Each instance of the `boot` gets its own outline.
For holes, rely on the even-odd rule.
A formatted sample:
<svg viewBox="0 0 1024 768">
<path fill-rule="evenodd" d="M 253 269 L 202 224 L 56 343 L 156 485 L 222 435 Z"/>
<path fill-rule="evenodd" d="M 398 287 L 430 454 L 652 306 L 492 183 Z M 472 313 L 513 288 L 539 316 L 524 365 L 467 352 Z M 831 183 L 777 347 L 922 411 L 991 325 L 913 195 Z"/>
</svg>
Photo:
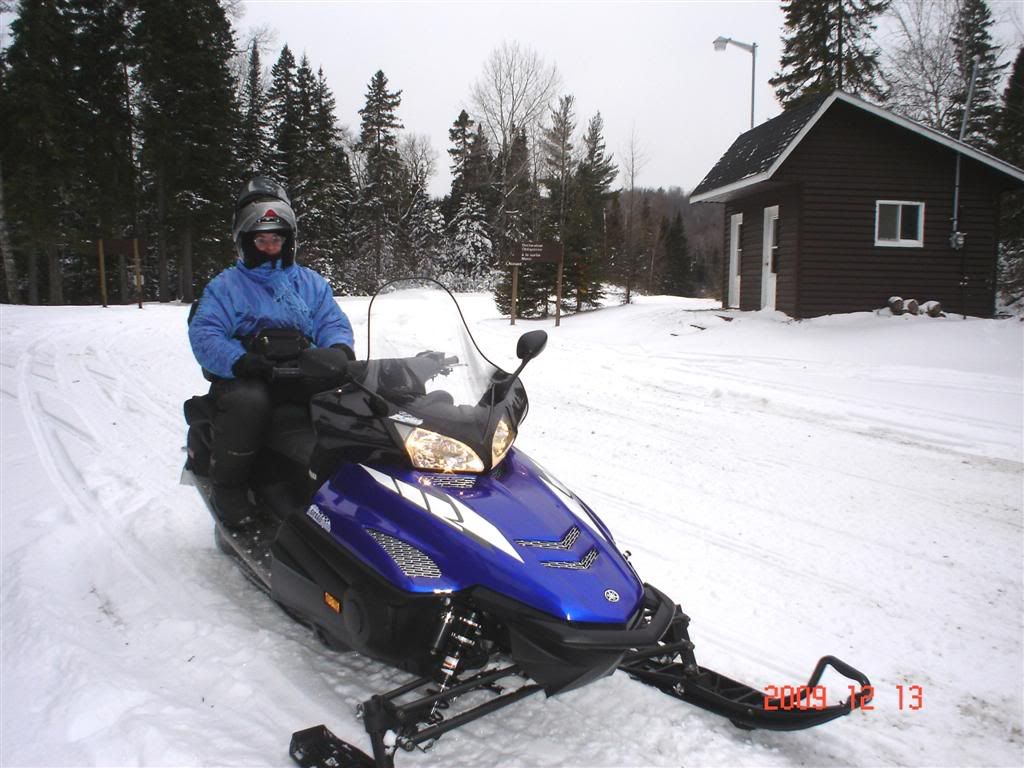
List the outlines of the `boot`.
<svg viewBox="0 0 1024 768">
<path fill-rule="evenodd" d="M 255 453 L 239 454 L 219 447 L 214 443 L 210 468 L 210 476 L 212 487 L 211 501 L 220 520 L 229 528 L 238 528 L 252 521 L 257 513 L 257 508 L 250 500 L 248 481 L 249 472 Z"/>
<path fill-rule="evenodd" d="M 255 519 L 257 512 L 257 507 L 250 501 L 248 490 L 245 485 L 213 485 L 211 500 L 219 518 L 226 527 L 234 529 L 243 527 Z"/>
</svg>

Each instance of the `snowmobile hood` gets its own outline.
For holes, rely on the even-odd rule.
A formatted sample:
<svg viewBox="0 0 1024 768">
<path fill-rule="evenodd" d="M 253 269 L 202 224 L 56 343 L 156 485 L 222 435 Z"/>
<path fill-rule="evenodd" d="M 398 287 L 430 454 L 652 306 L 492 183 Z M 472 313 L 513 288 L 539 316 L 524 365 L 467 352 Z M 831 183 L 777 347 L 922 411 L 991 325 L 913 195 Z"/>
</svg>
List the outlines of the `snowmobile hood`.
<svg viewBox="0 0 1024 768">
<path fill-rule="evenodd" d="M 317 494 L 306 515 L 395 586 L 412 593 L 443 594 L 482 586 L 564 621 L 624 625 L 635 615 L 643 598 L 643 585 L 617 548 L 607 529 L 577 497 L 523 454 L 513 449 L 498 471 L 482 475 L 443 475 L 401 468 L 353 465 L 343 466 Z"/>
</svg>

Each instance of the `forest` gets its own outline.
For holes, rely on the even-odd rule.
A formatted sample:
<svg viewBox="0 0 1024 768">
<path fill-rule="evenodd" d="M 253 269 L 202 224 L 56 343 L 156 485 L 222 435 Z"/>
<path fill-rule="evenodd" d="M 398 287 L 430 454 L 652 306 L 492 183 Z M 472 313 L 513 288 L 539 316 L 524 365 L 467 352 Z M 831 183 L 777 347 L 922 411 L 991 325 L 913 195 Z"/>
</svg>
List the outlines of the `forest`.
<svg viewBox="0 0 1024 768">
<path fill-rule="evenodd" d="M 719 204 L 690 205 L 683 188 L 649 189 L 637 183 L 646 158 L 635 136 L 618 158 L 607 150 L 602 114 L 581 115 L 555 67 L 522 42 L 503 42 L 484 62 L 465 109 L 451 118 L 448 147 L 440 154 L 402 122 L 402 84 L 390 82 L 384 71 L 368 72 L 359 123 L 351 132 L 340 128 L 334 96 L 322 70 L 305 54 L 297 58 L 287 43 L 270 52 L 259 34 L 244 38 L 234 26 L 231 0 L 20 0 L 0 62 L 0 300 L 11 303 L 68 304 L 193 301 L 212 277 L 236 259 L 228 223 L 239 184 L 254 175 L 268 175 L 288 188 L 299 220 L 300 261 L 325 275 L 337 294 L 366 294 L 393 277 L 415 274 L 433 276 L 454 290 L 492 290 L 501 312 L 511 312 L 509 258 L 522 242 L 560 242 L 565 253 L 562 310 L 581 311 L 602 305 L 612 289 L 627 303 L 635 293 L 720 297 L 722 280 L 722 213 Z M 966 141 L 1022 166 L 1021 53 L 1011 68 L 990 38 L 991 16 L 985 0 L 786 0 L 785 51 L 771 83 L 783 109 L 816 92 L 840 87 L 951 134 L 960 130 L 972 60 L 980 60 Z M 1024 204 L 1019 193 L 1005 205 L 1001 265 L 1004 294 L 1024 294 Z M 555 266 L 538 264 L 520 267 L 518 315 L 543 317 L 554 310 Z M 897 44 L 882 54 L 872 35 L 884 13 L 899 31 Z M 442 161 L 451 170 L 451 189 L 441 198 L 430 196 L 427 185 Z"/>
</svg>

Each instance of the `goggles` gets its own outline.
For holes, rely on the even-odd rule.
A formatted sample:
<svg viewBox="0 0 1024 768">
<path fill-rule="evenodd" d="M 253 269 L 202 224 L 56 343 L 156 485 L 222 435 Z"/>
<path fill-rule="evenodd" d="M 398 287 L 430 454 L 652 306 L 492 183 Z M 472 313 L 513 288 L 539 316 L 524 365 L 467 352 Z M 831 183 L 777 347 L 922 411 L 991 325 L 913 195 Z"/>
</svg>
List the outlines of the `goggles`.
<svg viewBox="0 0 1024 768">
<path fill-rule="evenodd" d="M 279 245 L 283 244 L 286 238 L 284 236 L 277 234 L 258 234 L 253 237 L 253 241 L 256 246 L 260 246 Z"/>
</svg>

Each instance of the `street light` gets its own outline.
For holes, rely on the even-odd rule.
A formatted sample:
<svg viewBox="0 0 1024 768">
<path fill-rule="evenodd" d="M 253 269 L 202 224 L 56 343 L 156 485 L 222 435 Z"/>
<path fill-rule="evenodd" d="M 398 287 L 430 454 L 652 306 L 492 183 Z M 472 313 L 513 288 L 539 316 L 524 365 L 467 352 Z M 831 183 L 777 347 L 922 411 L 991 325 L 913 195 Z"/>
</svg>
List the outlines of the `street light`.
<svg viewBox="0 0 1024 768">
<path fill-rule="evenodd" d="M 729 43 L 751 53 L 752 59 L 751 88 L 751 102 L 750 127 L 754 128 L 754 109 L 756 57 L 757 43 L 748 44 L 724 36 L 720 36 L 713 41 L 715 51 L 724 51 Z"/>
</svg>

